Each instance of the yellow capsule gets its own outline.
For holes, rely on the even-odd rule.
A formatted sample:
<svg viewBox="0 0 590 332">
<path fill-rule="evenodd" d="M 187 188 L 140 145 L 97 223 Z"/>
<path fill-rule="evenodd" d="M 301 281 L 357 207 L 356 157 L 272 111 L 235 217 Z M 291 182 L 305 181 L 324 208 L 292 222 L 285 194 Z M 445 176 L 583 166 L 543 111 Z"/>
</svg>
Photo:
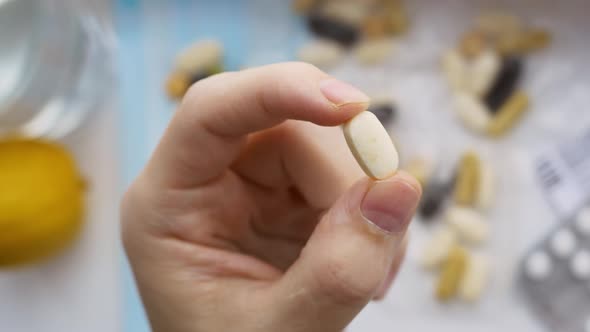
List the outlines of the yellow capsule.
<svg viewBox="0 0 590 332">
<path fill-rule="evenodd" d="M 470 206 L 475 204 L 479 187 L 481 161 L 475 152 L 471 151 L 465 153 L 460 161 L 455 188 L 454 195 L 455 202 L 459 205 L 466 205 Z"/>
<path fill-rule="evenodd" d="M 486 13 L 482 13 L 476 20 L 475 25 L 478 30 L 481 31 L 491 38 L 495 39 L 501 36 L 517 33 L 522 30 L 523 22 L 516 16 L 512 14 L 504 12 L 488 12 Z"/>
<path fill-rule="evenodd" d="M 510 97 L 498 111 L 488 126 L 487 133 L 491 136 L 497 137 L 503 135 L 515 125 L 529 107 L 530 102 L 527 94 L 522 91 L 517 91 Z"/>
<path fill-rule="evenodd" d="M 466 250 L 460 246 L 457 245 L 452 248 L 442 268 L 436 287 L 436 298 L 441 301 L 446 301 L 453 297 L 457 292 L 459 286 L 465 273 L 468 258 L 468 254 Z"/>
<path fill-rule="evenodd" d="M 165 85 L 165 89 L 168 96 L 172 99 L 181 99 L 184 95 L 188 89 L 190 85 L 190 77 L 184 73 L 178 72 L 173 72 L 167 79 Z"/>
<path fill-rule="evenodd" d="M 522 53 L 527 53 L 539 50 L 549 46 L 552 40 L 552 36 L 547 30 L 541 29 L 530 29 L 522 32 L 521 49 Z"/>
</svg>

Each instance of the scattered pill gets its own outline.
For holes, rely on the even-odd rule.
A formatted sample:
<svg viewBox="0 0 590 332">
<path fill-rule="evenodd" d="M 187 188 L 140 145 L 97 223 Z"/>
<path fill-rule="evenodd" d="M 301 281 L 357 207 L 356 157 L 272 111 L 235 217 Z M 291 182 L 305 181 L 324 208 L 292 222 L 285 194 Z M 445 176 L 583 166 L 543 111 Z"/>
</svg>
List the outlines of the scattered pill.
<svg viewBox="0 0 590 332">
<path fill-rule="evenodd" d="M 430 269 L 440 266 L 447 258 L 452 248 L 456 245 L 457 241 L 456 234 L 450 229 L 445 227 L 440 229 L 434 233 L 424 249 L 420 261 L 421 265 L 425 268 Z"/>
<path fill-rule="evenodd" d="M 487 46 L 485 35 L 479 31 L 475 30 L 476 31 L 469 31 L 461 38 L 459 48 L 461 52 L 466 58 L 471 59 L 478 57 L 486 48 Z"/>
<path fill-rule="evenodd" d="M 465 272 L 465 270 L 468 258 L 468 254 L 466 250 L 459 246 L 454 246 L 451 250 L 442 268 L 442 270 L 437 283 L 436 292 L 436 297 L 441 301 L 446 301 L 455 295 L 457 291 Z"/>
<path fill-rule="evenodd" d="M 165 89 L 168 96 L 172 99 L 181 99 L 185 94 L 191 84 L 189 76 L 183 73 L 179 72 L 173 72 L 167 79 L 165 85 Z"/>
<path fill-rule="evenodd" d="M 446 222 L 455 230 L 461 239 L 474 244 L 480 244 L 488 238 L 489 234 L 489 225 L 478 212 L 472 209 L 462 207 L 454 206 L 449 208 L 445 217 Z"/>
<path fill-rule="evenodd" d="M 481 52 L 478 56 L 474 58 L 468 69 L 469 81 L 467 87 L 471 92 L 477 96 L 484 96 L 489 92 L 497 77 L 500 72 L 501 66 L 501 60 L 498 54 L 490 49 Z"/>
<path fill-rule="evenodd" d="M 388 32 L 393 35 L 398 35 L 402 34 L 406 32 L 409 26 L 409 19 L 407 14 L 405 10 L 401 5 L 402 4 L 398 2 L 397 6 L 393 5 L 386 6 L 385 10 L 385 14 L 388 18 Z"/>
<path fill-rule="evenodd" d="M 355 49 L 355 55 L 360 63 L 370 65 L 377 64 L 382 62 L 388 58 L 391 54 L 393 49 L 393 45 L 391 40 L 387 39 L 371 39 L 359 43 Z"/>
<path fill-rule="evenodd" d="M 333 65 L 341 59 L 345 51 L 337 44 L 331 41 L 325 40 L 316 40 L 302 47 L 298 53 L 298 58 L 302 61 L 310 63 L 319 67 L 328 67 Z"/>
<path fill-rule="evenodd" d="M 574 277 L 580 280 L 586 280 L 590 279 L 590 252 L 586 250 L 581 250 L 574 255 L 570 261 L 570 271 Z"/>
<path fill-rule="evenodd" d="M 443 56 L 442 61 L 442 69 L 453 91 L 461 91 L 465 90 L 466 82 L 467 68 L 467 64 L 465 60 L 460 53 L 453 49 L 446 52 Z"/>
<path fill-rule="evenodd" d="M 219 66 L 222 61 L 223 51 L 222 46 L 218 41 L 212 40 L 204 40 L 193 44 L 180 52 L 177 56 L 175 62 L 175 66 L 177 70 L 187 73 L 193 73 L 207 71 L 211 68 Z"/>
<path fill-rule="evenodd" d="M 486 210 L 490 208 L 493 204 L 496 188 L 495 180 L 495 176 L 492 168 L 489 163 L 480 162 L 480 177 L 477 195 L 476 196 L 476 207 L 482 210 Z"/>
<path fill-rule="evenodd" d="M 388 23 L 387 18 L 383 15 L 379 14 L 375 14 L 366 18 L 363 24 L 362 29 L 364 35 L 370 39 L 382 39 L 388 35 Z"/>
<path fill-rule="evenodd" d="M 559 229 L 553 236 L 550 241 L 550 245 L 552 252 L 556 257 L 561 258 L 566 258 L 573 254 L 577 244 L 576 238 L 572 232 L 566 229 Z"/>
<path fill-rule="evenodd" d="M 522 74 L 523 70 L 523 64 L 521 59 L 517 57 L 506 57 L 502 62 L 501 67 L 485 97 L 485 102 L 493 113 L 497 112 L 501 106 L 505 103 L 514 92 Z"/>
<path fill-rule="evenodd" d="M 519 33 L 523 27 L 523 22 L 516 16 L 512 14 L 503 12 L 489 12 L 483 13 L 475 21 L 476 29 L 486 34 L 492 38 L 496 38 L 503 35 L 509 35 Z"/>
<path fill-rule="evenodd" d="M 384 126 L 395 120 L 397 113 L 396 107 L 393 102 L 376 102 L 371 104 L 368 109 L 368 111 L 372 112 L 379 120 Z"/>
<path fill-rule="evenodd" d="M 477 255 L 470 255 L 464 275 L 459 285 L 459 296 L 464 300 L 471 302 L 477 301 L 480 297 L 489 279 L 490 265 L 488 257 L 479 254 Z"/>
<path fill-rule="evenodd" d="M 577 214 L 576 219 L 576 229 L 582 234 L 586 236 L 590 236 L 590 207 L 585 207 Z"/>
<path fill-rule="evenodd" d="M 530 279 L 538 281 L 545 279 L 550 275 L 553 267 L 552 261 L 549 255 L 542 251 L 537 251 L 530 255 L 527 259 L 525 265 L 525 273 Z"/>
<path fill-rule="evenodd" d="M 485 132 L 491 120 L 491 115 L 486 105 L 473 95 L 469 93 L 458 91 L 460 92 L 455 93 L 454 101 L 456 113 L 460 120 L 467 128 L 480 133 Z"/>
<path fill-rule="evenodd" d="M 318 12 L 312 12 L 308 17 L 308 27 L 317 37 L 328 39 L 347 47 L 352 45 L 358 41 L 359 37 L 359 32 L 357 28 L 352 25 L 345 22 L 342 22 L 326 16 Z"/>
<path fill-rule="evenodd" d="M 547 47 L 551 42 L 551 36 L 548 31 L 540 29 L 528 29 L 520 32 L 508 35 L 504 35 L 498 38 L 496 45 L 497 50 L 502 54 L 507 56 L 514 55 L 522 55 L 536 51 Z"/>
<path fill-rule="evenodd" d="M 479 189 L 480 169 L 480 160 L 476 153 L 472 151 L 468 151 L 461 158 L 457 174 L 457 179 L 454 194 L 454 199 L 457 204 L 461 205 L 472 206 L 475 204 L 477 193 Z"/>
<path fill-rule="evenodd" d="M 529 107 L 529 98 L 527 94 L 522 91 L 517 91 L 511 96 L 492 119 L 487 129 L 489 135 L 497 137 L 502 135 L 515 126 L 518 121 Z"/>
<path fill-rule="evenodd" d="M 398 167 L 399 159 L 396 149 L 388 133 L 373 113 L 364 111 L 354 117 L 343 125 L 343 132 L 347 143 L 356 160 L 367 175 L 372 178 L 377 179 L 384 179 L 389 177 L 395 173 Z"/>
</svg>

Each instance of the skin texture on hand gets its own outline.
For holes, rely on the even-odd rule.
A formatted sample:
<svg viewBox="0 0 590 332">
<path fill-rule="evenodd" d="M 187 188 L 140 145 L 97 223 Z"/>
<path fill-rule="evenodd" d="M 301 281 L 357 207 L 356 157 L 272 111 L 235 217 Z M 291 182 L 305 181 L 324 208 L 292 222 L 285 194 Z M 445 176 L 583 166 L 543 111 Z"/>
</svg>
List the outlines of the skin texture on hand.
<svg viewBox="0 0 590 332">
<path fill-rule="evenodd" d="M 338 126 L 367 108 L 368 98 L 363 93 L 307 64 L 283 63 L 243 71 L 220 74 L 198 82 L 190 89 L 146 167 L 125 194 L 121 209 L 123 241 L 153 330 L 171 332 L 248 331 L 341 331 L 371 299 L 384 297 L 403 259 L 406 243 L 406 230 L 421 194 L 420 185 L 411 177 L 401 172 L 384 181 L 375 182 L 364 175 L 348 149 Z"/>
</svg>

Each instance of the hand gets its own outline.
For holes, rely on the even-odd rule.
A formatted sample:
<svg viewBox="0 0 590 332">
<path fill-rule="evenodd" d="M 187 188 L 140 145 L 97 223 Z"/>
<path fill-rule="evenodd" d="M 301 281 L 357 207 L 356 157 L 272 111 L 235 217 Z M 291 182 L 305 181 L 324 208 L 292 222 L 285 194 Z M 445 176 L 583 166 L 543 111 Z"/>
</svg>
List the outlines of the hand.
<svg viewBox="0 0 590 332">
<path fill-rule="evenodd" d="M 375 182 L 364 175 L 348 150 L 338 126 L 366 108 L 369 99 L 356 89 L 331 77 L 312 66 L 299 63 L 287 63 L 213 76 L 194 85 L 187 94 L 147 166 L 128 190 L 122 204 L 123 239 L 152 328 L 156 331 L 176 332 L 219 331 L 323 331 L 341 331 L 371 299 L 384 296 L 403 258 L 406 230 L 421 194 L 421 188 L 413 178 L 401 172 L 384 181 Z"/>
</svg>

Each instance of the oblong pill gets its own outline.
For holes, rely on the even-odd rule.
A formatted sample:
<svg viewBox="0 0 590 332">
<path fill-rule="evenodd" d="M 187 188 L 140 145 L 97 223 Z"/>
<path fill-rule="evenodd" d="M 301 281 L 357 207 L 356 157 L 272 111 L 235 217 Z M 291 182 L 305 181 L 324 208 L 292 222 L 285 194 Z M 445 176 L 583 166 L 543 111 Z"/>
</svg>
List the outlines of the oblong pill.
<svg viewBox="0 0 590 332">
<path fill-rule="evenodd" d="M 436 297 L 441 301 L 446 301 L 455 295 L 457 291 L 465 272 L 466 267 L 469 256 L 466 250 L 456 244 L 451 250 L 446 261 L 443 266 L 441 273 L 437 282 L 436 293 Z"/>
<path fill-rule="evenodd" d="M 477 301 L 480 297 L 489 279 L 490 265 L 488 257 L 478 254 L 480 255 L 471 255 L 467 264 L 465 274 L 459 286 L 459 296 L 464 300 L 472 302 Z"/>
<path fill-rule="evenodd" d="M 472 209 L 454 206 L 454 207 L 449 208 L 445 217 L 446 222 L 455 230 L 461 239 L 474 244 L 479 244 L 485 241 L 489 235 L 489 226 L 488 224 L 479 213 Z"/>
<path fill-rule="evenodd" d="M 456 234 L 449 228 L 445 227 L 440 229 L 434 233 L 424 249 L 420 261 L 421 264 L 424 268 L 429 269 L 435 268 L 441 265 L 447 258 L 452 248 L 456 245 L 457 241 Z"/>
<path fill-rule="evenodd" d="M 457 175 L 457 179 L 454 190 L 454 199 L 457 204 L 471 206 L 475 205 L 477 193 L 479 189 L 480 171 L 480 160 L 477 154 L 473 151 L 469 151 L 464 154 L 461 159 Z"/>
<path fill-rule="evenodd" d="M 217 40 L 203 40 L 189 46 L 180 52 L 176 57 L 175 62 L 175 66 L 177 70 L 188 73 L 193 73 L 201 71 L 206 71 L 210 68 L 220 65 L 223 57 L 223 47 Z"/>
<path fill-rule="evenodd" d="M 372 112 L 363 111 L 343 125 L 343 132 L 348 145 L 355 158 L 365 173 L 370 177 L 376 179 L 384 179 L 389 177 L 396 172 L 399 164 L 399 159 L 397 151 L 389 135 L 377 117 Z"/>
</svg>

